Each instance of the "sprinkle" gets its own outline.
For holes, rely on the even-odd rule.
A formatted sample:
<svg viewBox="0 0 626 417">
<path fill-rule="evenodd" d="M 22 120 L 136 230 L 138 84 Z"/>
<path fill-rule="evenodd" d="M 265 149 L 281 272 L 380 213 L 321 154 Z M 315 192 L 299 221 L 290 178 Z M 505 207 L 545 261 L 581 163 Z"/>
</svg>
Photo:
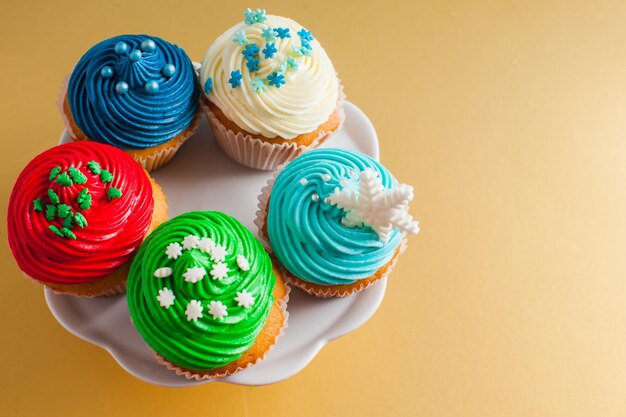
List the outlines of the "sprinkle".
<svg viewBox="0 0 626 417">
<path fill-rule="evenodd" d="M 266 85 L 264 80 L 260 78 L 255 79 L 251 81 L 251 89 L 257 93 L 261 93 L 267 90 L 268 88 Z"/>
<path fill-rule="evenodd" d="M 129 49 L 129 45 L 124 42 L 120 41 L 115 45 L 114 49 L 116 53 L 121 55 L 126 53 Z"/>
<path fill-rule="evenodd" d="M 122 95 L 127 93 L 129 89 L 129 84 L 124 81 L 119 81 L 115 86 L 115 90 L 118 94 Z"/>
<path fill-rule="evenodd" d="M 174 301 L 175 297 L 172 291 L 166 287 L 162 288 L 164 289 L 159 290 L 158 295 L 156 298 L 159 303 L 160 306 L 165 308 L 167 309 L 174 304 Z"/>
<path fill-rule="evenodd" d="M 112 78 L 114 74 L 114 70 L 109 66 L 105 66 L 101 69 L 100 73 L 103 78 Z"/>
<path fill-rule="evenodd" d="M 200 240 L 198 236 L 190 235 L 186 235 L 188 236 L 184 237 L 182 243 L 183 249 L 188 250 L 192 249 L 197 248 L 200 242 Z"/>
<path fill-rule="evenodd" d="M 247 42 L 247 38 L 244 30 L 240 30 L 240 31 L 235 32 L 233 38 L 233 42 L 234 42 L 241 46 L 245 44 Z"/>
<path fill-rule="evenodd" d="M 114 177 L 110 172 L 104 169 L 103 168 L 100 172 L 100 178 L 103 183 L 108 183 L 112 181 Z"/>
<path fill-rule="evenodd" d="M 229 272 L 229 269 L 226 263 L 222 262 L 218 262 L 214 263 L 210 272 L 210 274 L 213 280 L 217 280 L 216 279 L 220 280 L 227 277 L 227 273 Z"/>
<path fill-rule="evenodd" d="M 301 185 L 305 185 L 308 184 L 308 180 L 305 178 L 303 178 L 299 181 Z"/>
<path fill-rule="evenodd" d="M 231 85 L 232 88 L 236 88 L 236 87 L 241 85 L 242 75 L 239 69 L 234 71 L 231 71 L 231 77 L 228 81 Z"/>
<path fill-rule="evenodd" d="M 312 33 L 304 28 L 301 29 L 301 30 L 297 32 L 301 39 L 309 42 L 314 40 L 314 38 L 312 35 Z"/>
<path fill-rule="evenodd" d="M 324 200 L 324 203 L 329 204 L 331 204 L 331 201 L 330 197 L 326 197 Z"/>
<path fill-rule="evenodd" d="M 242 271 L 248 271 L 250 270 L 250 266 L 248 260 L 242 255 L 238 255 L 237 258 L 237 263 L 239 267 Z"/>
<path fill-rule="evenodd" d="M 89 194 L 89 190 L 87 188 L 83 188 L 79 194 L 76 198 L 76 200 L 79 205 L 81 209 L 85 210 L 90 209 L 92 196 Z"/>
<path fill-rule="evenodd" d="M 260 50 L 258 46 L 256 44 L 252 43 L 253 44 L 247 44 L 242 51 L 242 55 L 248 59 L 249 58 L 253 58 L 257 56 Z"/>
<path fill-rule="evenodd" d="M 212 249 L 215 247 L 215 243 L 212 239 L 208 238 L 201 238 L 197 246 L 201 251 L 210 254 Z"/>
<path fill-rule="evenodd" d="M 49 176 L 49 181 L 53 181 L 61 170 L 61 166 L 57 166 L 51 169 Z"/>
<path fill-rule="evenodd" d="M 282 84 L 285 84 L 284 77 L 284 75 L 275 72 L 266 78 L 268 78 L 268 84 L 271 86 L 275 86 L 279 89 Z"/>
<path fill-rule="evenodd" d="M 296 70 L 298 67 L 298 65 L 296 59 L 293 57 L 288 57 L 286 63 L 287 63 L 287 67 L 290 69 Z"/>
<path fill-rule="evenodd" d="M 318 194 L 314 194 L 311 196 L 311 200 L 314 202 L 317 202 L 319 200 L 319 196 Z"/>
<path fill-rule="evenodd" d="M 83 228 L 88 225 L 86 218 L 80 213 L 78 213 L 78 212 L 74 214 L 74 220 L 76 224 L 77 225 L 82 228 Z"/>
<path fill-rule="evenodd" d="M 168 244 L 165 253 L 168 258 L 168 259 L 172 259 L 176 260 L 182 253 L 182 247 L 179 243 L 176 242 Z"/>
<path fill-rule="evenodd" d="M 49 229 L 55 234 L 61 237 L 64 237 L 64 234 L 54 225 L 48 225 Z"/>
<path fill-rule="evenodd" d="M 156 46 L 155 42 L 151 39 L 147 39 L 143 41 L 142 41 L 140 45 L 141 50 L 145 52 L 154 52 L 156 48 Z"/>
<path fill-rule="evenodd" d="M 255 16 L 255 22 L 258 23 L 263 23 L 267 21 L 266 12 L 264 9 L 256 9 Z"/>
<path fill-rule="evenodd" d="M 43 199 L 41 198 L 37 198 L 39 199 L 33 200 L 33 206 L 35 211 L 44 211 L 45 203 Z"/>
<path fill-rule="evenodd" d="M 149 80 L 151 81 L 147 81 L 144 85 L 144 89 L 147 93 L 151 94 L 155 94 L 159 91 L 160 87 L 158 82 L 155 80 Z"/>
<path fill-rule="evenodd" d="M 265 47 L 262 51 L 266 59 L 271 58 L 273 58 L 277 50 L 274 44 L 275 43 L 267 43 Z"/>
<path fill-rule="evenodd" d="M 183 273 L 183 277 L 184 277 L 186 282 L 195 283 L 203 279 L 204 275 L 206 275 L 206 272 L 204 268 L 200 267 L 190 267 L 192 268 L 187 268 L 185 273 Z"/>
<path fill-rule="evenodd" d="M 292 51 L 295 56 L 310 56 L 310 51 L 307 49 L 300 46 L 294 45 L 292 45 Z"/>
<path fill-rule="evenodd" d="M 91 161 L 87 163 L 87 166 L 92 173 L 96 175 L 97 175 L 100 173 L 101 169 L 99 163 L 95 161 Z"/>
<path fill-rule="evenodd" d="M 50 189 L 47 191 L 49 199 L 51 200 L 52 204 L 59 204 L 60 202 L 60 200 L 57 194 L 51 189 Z"/>
<path fill-rule="evenodd" d="M 255 299 L 254 298 L 251 293 L 250 293 L 245 289 L 240 292 L 236 292 L 237 296 L 235 299 L 240 307 L 248 308 L 249 307 L 254 304 Z"/>
<path fill-rule="evenodd" d="M 65 171 L 56 178 L 56 182 L 62 186 L 72 186 L 73 184 L 73 182 Z"/>
<path fill-rule="evenodd" d="M 211 92 L 213 87 L 213 81 L 211 77 L 208 77 L 204 85 L 204 92 L 207 94 Z"/>
<path fill-rule="evenodd" d="M 211 261 L 216 262 L 223 262 L 227 253 L 226 247 L 221 245 L 215 245 L 215 246 L 211 251 Z"/>
<path fill-rule="evenodd" d="M 274 29 L 270 27 L 264 27 L 262 30 L 262 37 L 265 38 L 266 42 L 271 42 L 275 40 L 276 39 L 276 35 Z"/>
<path fill-rule="evenodd" d="M 248 58 L 246 64 L 247 69 L 248 67 L 249 72 L 253 72 L 258 71 L 259 67 L 259 63 L 260 63 L 259 59 L 255 58 Z"/>
<path fill-rule="evenodd" d="M 71 239 L 76 240 L 77 237 L 76 236 L 71 230 L 65 227 L 64 227 L 60 229 L 60 231 L 63 235 L 63 236 Z"/>
<path fill-rule="evenodd" d="M 65 218 L 69 215 L 71 214 L 71 208 L 69 205 L 65 204 L 61 204 L 57 205 L 57 214 L 59 218 Z"/>
<path fill-rule="evenodd" d="M 169 267 L 162 267 L 157 269 L 153 272 L 154 277 L 161 278 L 165 278 L 171 276 L 173 272 L 173 269 Z"/>
<path fill-rule="evenodd" d="M 213 317 L 213 319 L 223 318 L 223 317 L 228 315 L 227 312 L 227 307 L 220 301 L 211 301 L 209 304 L 209 312 Z"/>
<path fill-rule="evenodd" d="M 289 32 L 289 28 L 276 28 L 274 29 L 277 36 L 282 39 L 287 38 L 291 38 L 291 36 Z"/>
<path fill-rule="evenodd" d="M 108 199 L 111 200 L 116 199 L 121 197 L 122 193 L 119 189 L 114 187 L 110 187 L 107 192 Z"/>
<path fill-rule="evenodd" d="M 322 178 L 323 181 L 329 181 L 331 178 L 332 177 L 328 174 L 322 174 L 321 178 Z"/>
<path fill-rule="evenodd" d="M 71 214 L 64 218 L 63 227 L 70 229 L 72 229 L 73 228 L 75 224 L 74 222 L 74 218 Z"/>
<path fill-rule="evenodd" d="M 256 22 L 256 13 L 249 8 L 244 11 L 244 20 L 245 24 L 250 25 L 255 24 Z"/>
<path fill-rule="evenodd" d="M 277 71 L 280 74 L 284 74 L 287 68 L 287 63 L 285 60 L 279 67 Z"/>
<path fill-rule="evenodd" d="M 52 205 L 46 205 L 45 218 L 50 221 L 54 220 L 56 218 L 57 210 L 56 206 Z"/>
<path fill-rule="evenodd" d="M 162 67 L 161 72 L 165 77 L 170 78 L 174 75 L 176 71 L 176 67 L 172 64 L 171 63 L 167 63 Z"/>
<path fill-rule="evenodd" d="M 134 62 L 140 61 L 142 58 L 142 53 L 140 50 L 134 49 L 129 55 L 130 60 Z"/>
<path fill-rule="evenodd" d="M 70 178 L 71 178 L 73 182 L 77 184 L 81 184 L 81 185 L 87 182 L 87 178 L 82 172 L 77 169 L 71 166 L 68 170 Z"/>
<path fill-rule="evenodd" d="M 305 40 L 302 40 L 301 42 L 302 48 L 303 48 L 310 51 L 312 48 L 309 42 Z"/>
<path fill-rule="evenodd" d="M 187 318 L 188 321 L 197 321 L 197 319 L 202 317 L 202 312 L 203 308 L 200 302 L 196 300 L 191 300 L 187 306 L 185 311 Z"/>
</svg>

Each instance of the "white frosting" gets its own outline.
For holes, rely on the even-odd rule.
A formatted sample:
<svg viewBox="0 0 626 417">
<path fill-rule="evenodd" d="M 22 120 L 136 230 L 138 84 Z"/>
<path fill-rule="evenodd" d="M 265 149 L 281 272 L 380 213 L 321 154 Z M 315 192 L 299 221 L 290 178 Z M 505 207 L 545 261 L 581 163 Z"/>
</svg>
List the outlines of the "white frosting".
<svg viewBox="0 0 626 417">
<path fill-rule="evenodd" d="M 208 49 L 203 61 L 200 73 L 202 87 L 210 76 L 213 81 L 213 88 L 207 96 L 226 116 L 243 130 L 269 138 L 279 137 L 291 139 L 301 134 L 312 132 L 327 120 L 336 108 L 339 95 L 339 82 L 333 65 L 323 48 L 317 40 L 311 41 L 310 56 L 296 56 L 297 69 L 287 69 L 284 73 L 286 83 L 278 87 L 270 86 L 263 92 L 255 92 L 250 85 L 251 80 L 258 78 L 265 78 L 275 72 L 287 58 L 294 55 L 292 47 L 301 47 L 301 40 L 297 33 L 303 27 L 290 19 L 278 16 L 267 15 L 267 22 L 248 25 L 242 22 L 232 27 L 219 37 Z M 244 30 L 248 42 L 256 44 L 263 51 L 267 42 L 262 36 L 262 31 L 265 27 L 290 29 L 290 38 L 278 38 L 274 41 L 277 51 L 273 58 L 266 59 L 263 52 L 259 52 L 259 70 L 253 73 L 249 72 L 242 52 L 245 46 L 232 41 L 235 33 Z M 241 70 L 242 82 L 240 86 L 232 88 L 228 81 L 232 70 Z"/>
</svg>

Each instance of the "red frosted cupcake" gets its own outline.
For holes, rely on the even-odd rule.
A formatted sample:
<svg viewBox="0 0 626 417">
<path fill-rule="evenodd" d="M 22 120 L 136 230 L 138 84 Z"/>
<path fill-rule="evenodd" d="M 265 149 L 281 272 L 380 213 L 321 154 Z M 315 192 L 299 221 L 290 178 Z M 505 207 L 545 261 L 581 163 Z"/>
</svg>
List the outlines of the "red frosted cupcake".
<svg viewBox="0 0 626 417">
<path fill-rule="evenodd" d="M 25 275 L 61 293 L 83 296 L 108 295 L 123 292 L 130 263 L 134 254 L 148 233 L 167 218 L 166 198 L 161 189 L 132 157 L 114 147 L 93 142 L 78 142 L 57 146 L 42 153 L 32 160 L 19 175 L 10 197 L 7 218 L 8 240 L 15 259 Z"/>
</svg>

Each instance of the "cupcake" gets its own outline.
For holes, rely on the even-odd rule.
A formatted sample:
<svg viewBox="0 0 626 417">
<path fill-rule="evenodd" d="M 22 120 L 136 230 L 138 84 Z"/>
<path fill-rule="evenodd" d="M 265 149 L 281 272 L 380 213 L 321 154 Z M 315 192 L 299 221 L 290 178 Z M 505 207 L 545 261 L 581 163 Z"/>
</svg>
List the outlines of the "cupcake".
<svg viewBox="0 0 626 417">
<path fill-rule="evenodd" d="M 161 189 L 129 155 L 114 147 L 93 142 L 74 142 L 54 147 L 35 157 L 23 170 L 16 181 L 9 200 L 7 220 L 8 239 L 13 255 L 24 274 L 59 293 L 90 297 L 120 293 L 124 290 L 131 259 L 147 234 L 167 218 L 166 198 Z"/>
<path fill-rule="evenodd" d="M 190 379 L 202 379 L 224 377 L 256 363 L 270 350 L 286 325 L 286 299 L 288 292 L 280 273 L 274 269 L 269 256 L 261 244 L 240 222 L 224 213 L 197 211 L 182 214 L 162 224 L 144 242 L 132 264 L 129 275 L 127 297 L 132 322 L 149 347 L 154 351 L 157 361 L 171 370 Z"/>
<path fill-rule="evenodd" d="M 298 157 L 277 172 L 259 196 L 259 211 L 255 222 L 260 229 L 260 235 L 284 269 L 286 279 L 308 293 L 321 297 L 344 297 L 364 289 L 376 281 L 388 275 L 406 245 L 406 235 L 419 232 L 418 224 L 408 213 L 408 205 L 414 196 L 412 187 L 398 182 L 379 162 L 364 154 L 347 150 L 330 148 L 314 150 Z"/>
<path fill-rule="evenodd" d="M 69 134 L 76 140 L 90 140 L 111 145 L 124 150 L 149 171 L 163 166 L 172 158 L 183 142 L 193 134 L 197 127 L 202 113 L 199 106 L 200 89 L 192 62 L 181 48 L 159 38 L 146 35 L 122 35 L 102 41 L 91 48 L 80 60 L 72 72 L 67 85 L 63 90 L 59 102 Z"/>
<path fill-rule="evenodd" d="M 271 170 L 302 153 L 319 145 L 340 128 L 344 116 L 342 107 L 343 95 L 338 77 L 331 61 L 320 44 L 309 31 L 291 19 L 265 14 L 264 10 L 252 11 L 248 9 L 244 14 L 245 20 L 226 31 L 208 48 L 202 64 L 199 78 L 205 94 L 203 105 L 218 142 L 224 151 L 237 162 L 253 168 Z"/>
</svg>

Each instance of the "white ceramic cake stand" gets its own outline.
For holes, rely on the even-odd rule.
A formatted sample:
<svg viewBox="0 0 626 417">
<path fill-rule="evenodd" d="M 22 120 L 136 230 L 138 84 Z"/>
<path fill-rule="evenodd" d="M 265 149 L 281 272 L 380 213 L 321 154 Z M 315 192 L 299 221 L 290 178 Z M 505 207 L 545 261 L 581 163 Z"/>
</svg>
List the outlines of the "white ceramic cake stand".
<svg viewBox="0 0 626 417">
<path fill-rule="evenodd" d="M 167 195 L 170 217 L 193 210 L 219 210 L 234 216 L 256 234 L 257 230 L 253 222 L 257 208 L 257 196 L 271 175 L 270 172 L 253 170 L 238 164 L 224 154 L 215 141 L 208 123 L 204 119 L 197 132 L 180 150 L 168 165 L 152 174 Z M 292 288 L 288 306 L 289 316 L 288 327 L 273 349 L 262 362 L 227 378 L 215 380 L 239 385 L 261 385 L 274 383 L 286 379 L 302 370 L 328 342 L 353 331 L 367 321 L 377 309 L 384 295 L 386 284 L 384 279 L 362 292 L 346 298 L 332 299 L 319 299 Z M 45 297 L 52 314 L 69 332 L 108 351 L 123 369 L 138 378 L 157 385 L 173 387 L 191 386 L 213 381 L 190 381 L 158 364 L 147 346 L 131 323 L 125 295 L 89 299 L 57 295 L 46 288 Z M 360 151 L 378 159 L 379 153 L 377 137 L 373 126 L 364 113 L 350 102 L 345 102 L 346 120 L 343 128 L 325 143 L 323 147 L 337 147 Z M 70 140 L 65 131 L 60 142 L 64 143 Z"/>
</svg>

